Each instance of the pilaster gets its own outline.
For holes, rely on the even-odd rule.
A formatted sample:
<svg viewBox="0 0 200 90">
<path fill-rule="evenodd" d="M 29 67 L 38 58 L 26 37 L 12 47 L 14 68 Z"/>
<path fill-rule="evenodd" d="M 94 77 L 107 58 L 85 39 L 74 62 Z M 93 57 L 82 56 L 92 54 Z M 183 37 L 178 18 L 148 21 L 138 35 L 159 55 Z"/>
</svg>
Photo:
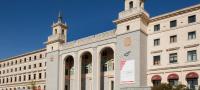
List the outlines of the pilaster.
<svg viewBox="0 0 200 90">
<path fill-rule="evenodd" d="M 97 88 L 98 84 L 97 82 L 98 80 L 98 76 L 97 78 L 98 70 L 96 69 L 98 69 L 97 65 L 98 67 L 97 63 L 98 65 L 98 60 L 96 56 L 97 54 L 97 49 L 95 48 L 93 48 L 92 61 L 92 90 L 97 90 L 98 86 Z"/>
</svg>

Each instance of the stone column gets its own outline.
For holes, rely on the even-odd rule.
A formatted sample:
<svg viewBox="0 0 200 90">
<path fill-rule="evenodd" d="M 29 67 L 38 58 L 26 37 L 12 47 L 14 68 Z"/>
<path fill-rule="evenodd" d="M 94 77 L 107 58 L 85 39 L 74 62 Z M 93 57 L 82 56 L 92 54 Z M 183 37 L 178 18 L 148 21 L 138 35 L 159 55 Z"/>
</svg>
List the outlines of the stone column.
<svg viewBox="0 0 200 90">
<path fill-rule="evenodd" d="M 73 90 L 80 90 L 79 85 L 80 87 L 80 81 L 81 81 L 79 77 L 79 73 L 80 75 L 79 70 L 80 70 L 79 67 L 79 61 L 80 61 L 78 57 L 78 53 L 76 51 L 74 54 L 74 78 L 75 76 L 73 83 Z"/>
<path fill-rule="evenodd" d="M 60 72 L 59 77 L 59 81 L 60 85 L 59 86 L 60 88 L 58 89 L 63 90 L 65 89 L 65 72 L 64 74 L 65 70 L 65 63 L 62 57 L 62 56 L 59 55 L 58 58 L 59 58 L 58 62 L 59 60 L 59 74 Z"/>
<path fill-rule="evenodd" d="M 100 86 L 101 84 L 100 79 L 101 81 L 101 75 L 100 77 L 101 73 L 101 65 L 100 54 L 99 53 L 101 52 L 97 52 L 96 55 L 96 65 L 97 63 L 96 68 L 96 74 L 97 72 L 96 79 L 97 79 L 96 83 L 97 87 L 96 85 L 96 90 L 100 90 Z"/>
<path fill-rule="evenodd" d="M 99 90 L 97 88 L 98 82 L 97 84 L 98 78 L 97 76 L 98 72 L 97 74 L 98 70 L 96 69 L 98 69 L 97 65 L 98 67 L 97 62 L 98 62 L 97 55 L 97 49 L 95 48 L 93 48 L 92 61 L 92 90 Z"/>
<path fill-rule="evenodd" d="M 81 62 L 82 62 L 80 57 L 78 53 L 76 53 L 77 60 L 76 61 L 77 65 L 76 63 L 77 67 L 76 65 L 77 70 L 76 68 L 77 72 L 77 76 L 76 74 L 77 80 L 76 83 L 77 81 L 76 90 L 81 90 L 81 80 L 82 82 L 81 77 Z"/>
</svg>

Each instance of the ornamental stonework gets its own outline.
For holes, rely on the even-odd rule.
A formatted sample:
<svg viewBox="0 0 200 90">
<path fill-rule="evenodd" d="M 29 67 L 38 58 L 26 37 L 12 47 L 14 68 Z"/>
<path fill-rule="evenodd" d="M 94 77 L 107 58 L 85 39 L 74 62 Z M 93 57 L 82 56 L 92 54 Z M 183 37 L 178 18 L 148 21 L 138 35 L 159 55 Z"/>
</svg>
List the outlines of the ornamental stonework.
<svg viewBox="0 0 200 90">
<path fill-rule="evenodd" d="M 126 47 L 130 47 L 132 42 L 132 41 L 131 37 L 128 37 L 124 38 L 124 46 Z"/>
</svg>

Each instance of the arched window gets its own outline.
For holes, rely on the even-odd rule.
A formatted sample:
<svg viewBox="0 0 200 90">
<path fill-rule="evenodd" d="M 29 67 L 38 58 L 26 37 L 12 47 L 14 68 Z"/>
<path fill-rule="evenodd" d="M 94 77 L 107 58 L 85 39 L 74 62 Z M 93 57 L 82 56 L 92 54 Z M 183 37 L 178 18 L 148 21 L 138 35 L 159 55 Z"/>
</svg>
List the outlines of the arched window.
<svg viewBox="0 0 200 90">
<path fill-rule="evenodd" d="M 174 86 L 178 85 L 179 76 L 176 74 L 170 74 L 168 77 L 168 81 L 170 85 Z"/>
<path fill-rule="evenodd" d="M 55 34 L 57 34 L 57 29 L 55 29 Z"/>
<path fill-rule="evenodd" d="M 129 8 L 132 9 L 133 7 L 133 1 L 129 2 Z"/>
<path fill-rule="evenodd" d="M 198 85 L 198 81 L 199 75 L 197 73 L 193 72 L 190 73 L 189 72 L 186 76 L 186 79 L 188 84 L 190 88 L 190 89 L 195 90 L 195 86 Z"/>
<path fill-rule="evenodd" d="M 64 29 L 62 29 L 62 33 L 64 36 L 65 32 Z"/>
<path fill-rule="evenodd" d="M 157 86 L 161 84 L 161 80 L 162 80 L 161 76 L 157 75 L 154 75 L 151 79 L 151 80 L 153 84 L 153 86 Z"/>
</svg>

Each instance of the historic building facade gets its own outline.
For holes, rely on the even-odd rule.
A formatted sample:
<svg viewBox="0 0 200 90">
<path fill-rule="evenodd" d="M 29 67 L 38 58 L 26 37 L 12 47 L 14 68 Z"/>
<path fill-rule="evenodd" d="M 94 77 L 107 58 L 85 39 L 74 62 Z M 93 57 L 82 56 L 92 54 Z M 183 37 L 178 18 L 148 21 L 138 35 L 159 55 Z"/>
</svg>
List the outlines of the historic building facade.
<svg viewBox="0 0 200 90">
<path fill-rule="evenodd" d="M 132 90 L 149 90 L 149 86 L 157 85 L 161 83 L 169 83 L 173 85 L 184 84 L 194 88 L 200 83 L 199 74 L 200 76 L 200 55 L 199 57 L 200 49 L 200 31 L 198 30 L 200 27 L 200 4 L 172 12 L 154 17 L 150 17 L 148 13 L 144 9 L 144 0 L 125 0 L 125 6 L 124 11 L 120 12 L 118 19 L 113 21 L 116 25 L 116 29 L 73 41 L 68 42 L 67 39 L 68 25 L 64 23 L 61 15 L 59 15 L 57 22 L 52 25 L 52 35 L 50 35 L 45 43 L 46 44 L 46 48 L 38 50 L 17 56 L 1 60 L 0 65 L 0 90 L 6 90 L 29 89 L 33 86 L 39 90 L 125 90 L 128 88 Z"/>
</svg>

